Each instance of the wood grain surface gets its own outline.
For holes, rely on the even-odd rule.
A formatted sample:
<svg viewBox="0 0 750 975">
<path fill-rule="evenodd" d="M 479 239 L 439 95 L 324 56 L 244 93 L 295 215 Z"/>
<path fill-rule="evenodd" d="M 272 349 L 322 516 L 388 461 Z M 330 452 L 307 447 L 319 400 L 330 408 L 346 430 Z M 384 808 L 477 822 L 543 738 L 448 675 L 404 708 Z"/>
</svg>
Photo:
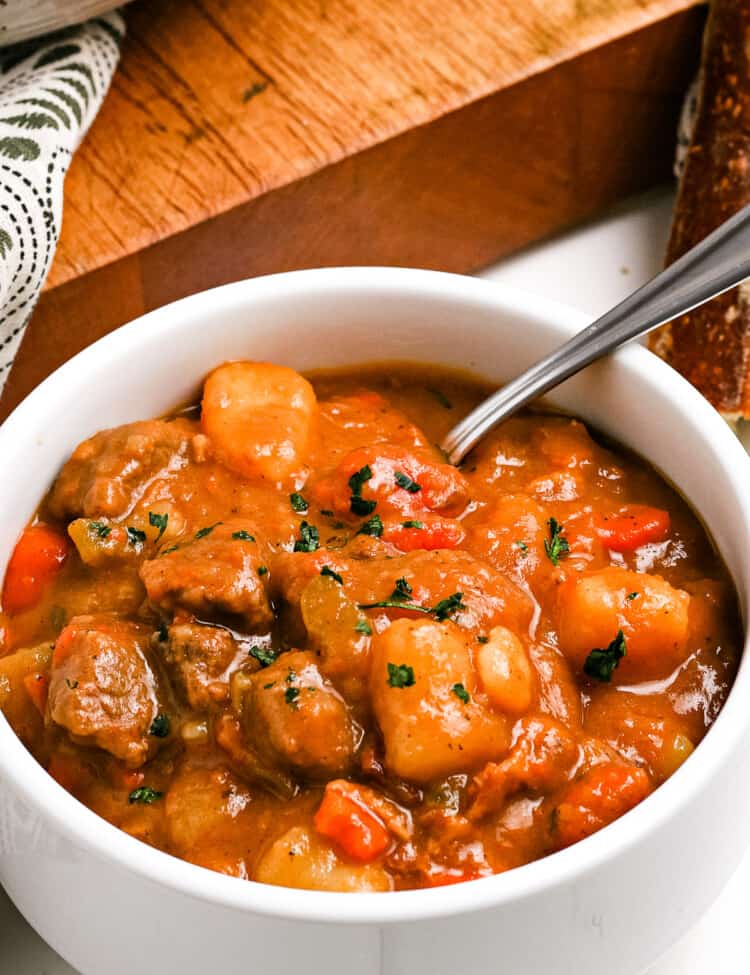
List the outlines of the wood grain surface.
<svg viewBox="0 0 750 975">
<path fill-rule="evenodd" d="M 111 93 L 66 178 L 64 225 L 57 256 L 0 405 L 0 417 L 57 364 L 98 336 L 145 310 L 209 286 L 265 272 L 338 263 L 395 263 L 468 272 L 668 175 L 679 103 L 696 64 L 703 11 L 688 0 L 412 0 L 154 0 L 128 7 L 129 32 Z"/>
</svg>

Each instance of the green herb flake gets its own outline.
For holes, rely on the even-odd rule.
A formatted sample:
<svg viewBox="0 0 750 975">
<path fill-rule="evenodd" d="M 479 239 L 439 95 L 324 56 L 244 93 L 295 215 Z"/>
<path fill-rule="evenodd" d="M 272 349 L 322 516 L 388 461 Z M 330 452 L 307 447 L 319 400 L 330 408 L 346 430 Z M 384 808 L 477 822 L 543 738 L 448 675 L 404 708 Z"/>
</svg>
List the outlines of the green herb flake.
<svg viewBox="0 0 750 975">
<path fill-rule="evenodd" d="M 147 540 L 145 532 L 129 525 L 126 529 L 127 536 L 129 544 L 137 547 Z"/>
<path fill-rule="evenodd" d="M 176 544 L 167 548 L 160 552 L 160 556 L 164 556 L 178 550 L 180 546 Z"/>
<path fill-rule="evenodd" d="M 161 514 L 154 512 L 149 512 L 148 519 L 151 526 L 159 529 L 156 542 L 160 540 L 167 527 L 169 517 L 167 513 Z"/>
<path fill-rule="evenodd" d="M 195 535 L 195 539 L 198 540 L 203 538 L 209 535 L 217 527 L 224 522 L 218 521 L 212 525 L 202 528 L 197 531 Z"/>
<path fill-rule="evenodd" d="M 66 677 L 65 682 L 69 689 L 76 689 L 79 685 L 79 680 L 71 680 Z"/>
<path fill-rule="evenodd" d="M 421 491 L 421 485 L 419 484 L 402 471 L 396 471 L 394 475 L 395 481 L 398 486 L 406 490 L 410 493 L 416 493 Z"/>
<path fill-rule="evenodd" d="M 270 648 L 255 645 L 250 648 L 248 653 L 260 663 L 262 668 L 268 667 L 277 660 L 278 653 Z M 273 685 L 265 685 L 269 687 Z"/>
<path fill-rule="evenodd" d="M 429 616 L 433 613 L 433 609 L 419 605 L 414 603 L 391 599 L 383 600 L 366 604 L 362 603 L 358 604 L 358 608 L 362 610 L 381 608 L 390 608 L 399 609 L 422 613 Z"/>
<path fill-rule="evenodd" d="M 387 664 L 388 676 L 387 682 L 391 687 L 398 688 L 403 688 L 413 686 L 415 682 L 414 670 L 411 666 L 404 664 L 397 665 L 390 662 Z"/>
<path fill-rule="evenodd" d="M 569 553 L 569 545 L 567 540 L 563 535 L 563 527 L 554 517 L 547 520 L 550 535 L 549 539 L 545 539 L 544 544 L 545 553 L 554 566 L 558 566 L 560 559 L 566 557 Z"/>
<path fill-rule="evenodd" d="M 424 528 L 424 522 L 417 520 L 407 520 L 402 523 L 402 528 L 413 529 L 420 529 Z"/>
<path fill-rule="evenodd" d="M 360 517 L 364 517 L 371 514 L 375 509 L 377 505 L 377 502 L 373 500 L 367 500 L 353 495 L 350 500 L 350 511 L 354 514 Z"/>
<path fill-rule="evenodd" d="M 488 643 L 489 641 L 489 636 L 480 635 L 476 638 L 478 643 L 483 644 L 483 645 Z"/>
<path fill-rule="evenodd" d="M 627 600 L 631 601 L 637 598 L 640 594 L 638 591 L 634 591 L 629 593 L 626 597 Z"/>
<path fill-rule="evenodd" d="M 356 534 L 377 537 L 382 536 L 384 528 L 383 523 L 379 515 L 375 514 L 362 525 Z"/>
<path fill-rule="evenodd" d="M 326 509 L 320 509 L 320 514 L 325 517 L 333 517 L 334 513 L 332 510 Z"/>
<path fill-rule="evenodd" d="M 128 799 L 129 804 L 139 804 L 148 805 L 152 804 L 163 797 L 163 793 L 146 786 L 142 786 L 135 789 L 129 794 Z"/>
<path fill-rule="evenodd" d="M 320 571 L 320 575 L 324 577 L 329 577 L 335 580 L 339 585 L 343 585 L 343 577 L 329 566 L 325 565 Z"/>
<path fill-rule="evenodd" d="M 168 638 L 168 629 L 165 623 L 161 623 L 159 627 L 158 634 L 158 638 L 159 642 L 166 642 Z"/>
<path fill-rule="evenodd" d="M 311 552 L 316 551 L 319 547 L 319 533 L 317 527 L 310 525 L 307 521 L 303 520 L 300 525 L 300 537 L 294 542 L 294 552 Z"/>
<path fill-rule="evenodd" d="M 275 686 L 276 681 L 273 681 L 264 685 L 263 684 L 263 689 L 269 689 Z"/>
<path fill-rule="evenodd" d="M 462 683 L 456 683 L 451 687 L 452 692 L 456 695 L 463 704 L 468 704 L 470 700 L 470 696 Z"/>
<path fill-rule="evenodd" d="M 154 737 L 161 739 L 168 737 L 170 730 L 170 720 L 168 715 L 164 713 L 158 713 L 152 722 L 149 730 L 149 734 Z"/>
<path fill-rule="evenodd" d="M 594 649 L 588 654 L 583 668 L 586 675 L 606 683 L 610 682 L 615 669 L 619 666 L 620 660 L 626 656 L 626 644 L 623 631 L 619 630 L 613 641 L 604 649 Z"/>
<path fill-rule="evenodd" d="M 354 628 L 357 633 L 364 635 L 371 636 L 373 631 L 371 626 L 366 619 L 362 618 L 356 623 Z"/>
<path fill-rule="evenodd" d="M 376 501 L 366 500 L 362 498 L 362 489 L 365 483 L 372 478 L 372 471 L 369 465 L 365 465 L 358 471 L 351 475 L 348 481 L 348 484 L 351 491 L 350 506 L 350 511 L 354 514 L 363 517 L 372 514 L 376 506 Z"/>
<path fill-rule="evenodd" d="M 284 695 L 285 702 L 293 708 L 298 708 L 298 699 L 300 695 L 300 689 L 291 686 L 286 688 Z"/>
<path fill-rule="evenodd" d="M 466 608 L 462 601 L 463 593 L 457 592 L 441 600 L 433 607 L 432 611 L 437 621 L 444 621 L 449 618 L 453 614 Z"/>
<path fill-rule="evenodd" d="M 406 601 L 413 593 L 413 589 L 404 576 L 396 580 L 394 591 L 389 598 L 395 601 Z"/>
<path fill-rule="evenodd" d="M 111 527 L 102 522 L 94 521 L 90 521 L 88 527 L 90 532 L 99 538 L 105 539 L 111 534 Z"/>
<path fill-rule="evenodd" d="M 528 551 L 528 545 L 522 541 L 518 541 L 514 544 L 516 544 L 517 548 L 525 555 Z"/>
<path fill-rule="evenodd" d="M 265 565 L 262 565 L 258 567 L 257 572 L 258 576 L 262 577 L 266 575 L 267 574 L 269 570 L 268 569 Z"/>
<path fill-rule="evenodd" d="M 232 533 L 231 538 L 235 540 L 238 540 L 254 542 L 256 541 L 255 537 L 252 534 L 245 530 L 239 530 Z"/>
<path fill-rule="evenodd" d="M 300 493 L 296 492 L 289 495 L 289 498 L 292 509 L 296 512 L 304 514 L 308 511 L 308 503 Z"/>
<path fill-rule="evenodd" d="M 427 392 L 431 394 L 444 409 L 452 409 L 453 405 L 452 403 L 441 390 L 433 387 L 426 387 Z"/>
</svg>

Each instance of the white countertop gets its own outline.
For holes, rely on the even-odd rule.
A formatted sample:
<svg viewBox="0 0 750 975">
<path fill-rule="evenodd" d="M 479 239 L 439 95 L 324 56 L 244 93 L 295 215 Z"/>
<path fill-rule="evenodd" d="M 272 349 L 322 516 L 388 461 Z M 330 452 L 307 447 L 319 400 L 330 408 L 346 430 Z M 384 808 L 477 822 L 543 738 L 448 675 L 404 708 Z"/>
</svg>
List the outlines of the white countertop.
<svg viewBox="0 0 750 975">
<path fill-rule="evenodd" d="M 665 191 L 651 194 L 634 201 L 595 223 L 534 247 L 486 271 L 483 277 L 531 290 L 581 308 L 595 316 L 613 305 L 659 269 L 670 221 L 671 195 Z M 647 975 L 745 975 L 750 969 L 750 926 L 745 919 L 750 898 L 750 854 L 745 860 L 718 901 L 693 931 L 649 971 Z M 73 969 L 48 948 L 19 915 L 0 888 L 0 975 L 76 975 Z"/>
</svg>

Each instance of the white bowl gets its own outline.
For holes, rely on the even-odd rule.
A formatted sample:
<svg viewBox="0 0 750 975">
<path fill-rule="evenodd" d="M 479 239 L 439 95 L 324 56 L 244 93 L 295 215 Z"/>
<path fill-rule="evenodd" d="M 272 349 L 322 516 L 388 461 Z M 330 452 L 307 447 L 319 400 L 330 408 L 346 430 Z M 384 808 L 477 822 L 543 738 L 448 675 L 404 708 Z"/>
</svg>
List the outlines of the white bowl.
<svg viewBox="0 0 750 975">
<path fill-rule="evenodd" d="M 224 975 L 277 975 L 316 970 L 332 975 L 474 975 L 516 973 L 633 975 L 652 962 L 696 920 L 723 886 L 748 842 L 750 774 L 750 667 L 745 659 L 724 709 L 693 757 L 651 797 L 614 824 L 572 848 L 502 875 L 441 889 L 379 894 L 320 893 L 265 886 L 219 875 L 163 854 L 120 832 L 73 799 L 45 773 L 0 717 L 0 879 L 22 913 L 50 944 L 85 975 L 129 975 L 140 970 L 197 975 L 219 970 Z M 0 429 L 0 566 L 5 564 L 19 533 L 74 444 L 100 428 L 161 413 L 195 394 L 206 371 L 223 360 L 251 356 L 304 369 L 406 358 L 472 369 L 496 381 L 510 377 L 585 324 L 581 314 L 535 297 L 470 278 L 417 270 L 352 268 L 297 272 L 241 282 L 188 298 L 149 314 L 96 343 L 48 378 Z M 750 461 L 721 419 L 685 381 L 641 347 L 630 347 L 558 388 L 551 400 L 639 452 L 665 473 L 699 511 L 735 579 L 745 614 L 750 588 Z"/>
</svg>

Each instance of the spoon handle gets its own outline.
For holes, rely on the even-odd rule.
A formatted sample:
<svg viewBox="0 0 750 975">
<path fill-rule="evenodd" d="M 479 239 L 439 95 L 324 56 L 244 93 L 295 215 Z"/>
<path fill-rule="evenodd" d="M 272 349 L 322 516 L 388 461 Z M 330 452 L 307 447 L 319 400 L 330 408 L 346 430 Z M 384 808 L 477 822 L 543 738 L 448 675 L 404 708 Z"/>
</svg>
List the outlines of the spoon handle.
<svg viewBox="0 0 750 975">
<path fill-rule="evenodd" d="M 750 204 L 724 223 L 688 252 L 620 303 L 487 399 L 451 430 L 441 445 L 451 463 L 458 464 L 472 447 L 497 424 L 599 358 L 623 344 L 699 306 L 750 277 Z"/>
</svg>

